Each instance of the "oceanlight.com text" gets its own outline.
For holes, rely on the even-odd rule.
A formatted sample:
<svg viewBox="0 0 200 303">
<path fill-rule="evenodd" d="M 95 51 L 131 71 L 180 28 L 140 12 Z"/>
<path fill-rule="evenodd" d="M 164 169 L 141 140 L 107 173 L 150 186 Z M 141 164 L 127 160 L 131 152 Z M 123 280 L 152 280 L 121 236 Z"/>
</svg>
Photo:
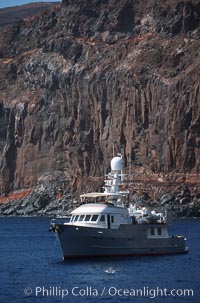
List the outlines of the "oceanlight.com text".
<svg viewBox="0 0 200 303">
<path fill-rule="evenodd" d="M 65 288 L 58 286 L 52 286 L 48 287 L 42 286 L 37 286 L 33 288 L 28 287 L 24 289 L 25 296 L 48 297 L 58 297 L 63 299 L 69 296 L 78 297 L 146 297 L 152 299 L 159 297 L 193 297 L 194 293 L 193 289 L 170 289 L 157 287 L 153 288 L 146 286 L 137 289 L 135 288 L 120 288 L 113 286 L 108 287 L 98 288 L 91 286 L 82 287 L 76 286 L 69 288 Z"/>
</svg>

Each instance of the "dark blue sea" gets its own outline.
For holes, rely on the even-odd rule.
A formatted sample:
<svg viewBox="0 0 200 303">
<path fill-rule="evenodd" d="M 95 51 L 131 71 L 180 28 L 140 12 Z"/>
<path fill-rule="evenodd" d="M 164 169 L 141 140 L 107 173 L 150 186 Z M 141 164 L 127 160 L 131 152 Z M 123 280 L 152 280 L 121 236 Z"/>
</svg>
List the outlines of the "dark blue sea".
<svg viewBox="0 0 200 303">
<path fill-rule="evenodd" d="M 155 256 L 119 258 L 103 258 L 84 260 L 62 261 L 61 252 L 55 234 L 48 232 L 50 218 L 0 218 L 0 303 L 47 303 L 110 302 L 131 302 L 144 303 L 148 302 L 171 303 L 182 303 L 186 302 L 195 303 L 200 303 L 200 219 L 188 219 L 176 220 L 170 228 L 172 233 L 185 235 L 188 239 L 187 243 L 190 248 L 190 253 L 186 255 Z"/>
</svg>

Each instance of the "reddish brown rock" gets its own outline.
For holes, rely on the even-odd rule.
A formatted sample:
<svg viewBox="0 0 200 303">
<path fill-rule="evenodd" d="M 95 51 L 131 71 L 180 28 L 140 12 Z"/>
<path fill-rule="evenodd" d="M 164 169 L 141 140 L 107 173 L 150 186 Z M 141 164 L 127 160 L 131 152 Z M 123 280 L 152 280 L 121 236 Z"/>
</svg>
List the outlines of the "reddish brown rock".
<svg viewBox="0 0 200 303">
<path fill-rule="evenodd" d="M 61 8 L 57 7 L 46 12 L 40 17 L 31 18 L 1 30 L 0 35 L 0 165 L 1 171 L 0 188 L 3 193 L 15 189 L 34 186 L 42 178 L 49 175 L 55 178 L 65 177 L 69 181 L 73 189 L 77 188 L 76 180 L 88 175 L 101 176 L 108 170 L 114 142 L 115 152 L 123 150 L 126 165 L 132 162 L 132 168 L 143 166 L 145 170 L 149 169 L 156 173 L 200 173 L 200 92 L 199 88 L 200 74 L 199 69 L 200 5 L 199 1 L 117 1 L 113 0 L 75 1 L 65 0 Z"/>
</svg>

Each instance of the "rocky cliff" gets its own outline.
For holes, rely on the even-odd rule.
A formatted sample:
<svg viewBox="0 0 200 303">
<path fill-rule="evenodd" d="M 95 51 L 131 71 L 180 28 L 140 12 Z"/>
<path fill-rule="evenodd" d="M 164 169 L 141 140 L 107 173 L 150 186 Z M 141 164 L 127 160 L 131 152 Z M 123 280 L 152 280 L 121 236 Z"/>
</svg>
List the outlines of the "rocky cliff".
<svg viewBox="0 0 200 303">
<path fill-rule="evenodd" d="M 151 0 L 147 1 L 140 0 L 63 0 L 62 6 L 52 8 L 41 15 L 17 23 L 0 31 L 0 191 L 6 193 L 15 189 L 31 187 L 47 177 L 66 179 L 72 191 L 79 187 L 79 177 L 88 176 L 101 176 L 108 169 L 114 142 L 115 152 L 123 150 L 126 165 L 134 169 L 141 167 L 155 173 L 189 173 L 198 174 L 200 169 L 200 26 L 200 1 Z"/>
</svg>

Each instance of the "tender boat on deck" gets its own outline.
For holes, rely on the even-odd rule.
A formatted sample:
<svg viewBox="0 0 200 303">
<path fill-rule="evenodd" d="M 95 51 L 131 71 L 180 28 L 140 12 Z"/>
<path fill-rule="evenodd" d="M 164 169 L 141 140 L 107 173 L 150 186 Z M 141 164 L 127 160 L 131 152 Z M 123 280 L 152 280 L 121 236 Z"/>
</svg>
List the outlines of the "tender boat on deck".
<svg viewBox="0 0 200 303">
<path fill-rule="evenodd" d="M 123 162 L 121 154 L 111 160 L 111 173 L 108 174 L 105 183 L 104 192 L 87 193 L 80 196 L 83 204 L 72 211 L 70 221 L 66 221 L 52 220 L 51 225 L 51 231 L 55 232 L 59 240 L 63 254 L 63 259 L 86 257 L 109 256 L 124 256 L 147 255 L 183 254 L 189 252 L 185 244 L 185 240 L 183 236 L 170 236 L 167 229 L 166 217 L 161 214 L 157 214 L 155 211 L 149 212 L 139 211 L 135 206 L 125 207 L 123 201 L 128 196 L 129 192 L 119 190 L 120 181 L 123 177 L 122 168 L 123 170 Z M 91 203 L 87 202 L 90 198 L 94 201 Z"/>
</svg>

